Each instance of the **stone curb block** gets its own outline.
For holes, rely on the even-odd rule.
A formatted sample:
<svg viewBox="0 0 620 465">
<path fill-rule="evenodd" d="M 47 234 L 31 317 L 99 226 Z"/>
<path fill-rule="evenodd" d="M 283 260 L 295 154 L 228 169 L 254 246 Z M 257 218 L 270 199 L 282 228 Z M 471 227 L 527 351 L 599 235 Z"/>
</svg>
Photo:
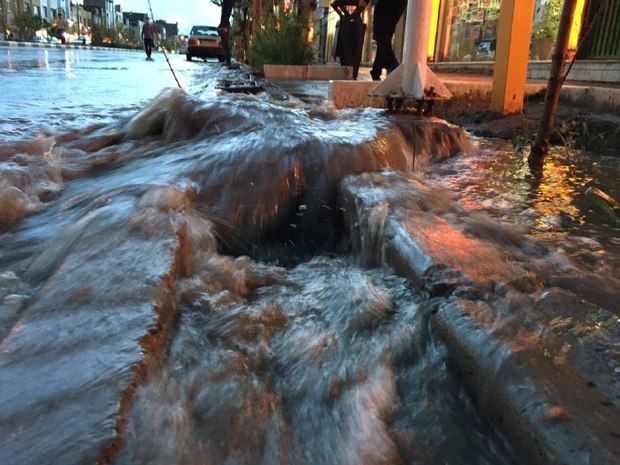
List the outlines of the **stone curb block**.
<svg viewBox="0 0 620 465">
<path fill-rule="evenodd" d="M 386 107 L 385 99 L 381 97 L 375 97 L 367 95 L 378 83 L 371 81 L 357 81 L 333 80 L 329 82 L 328 94 L 330 99 L 338 109 L 363 107 L 382 108 Z M 485 82 L 465 82 L 445 80 L 443 82 L 448 89 L 453 95 L 454 98 L 465 97 L 469 97 L 477 99 L 486 99 L 490 98 L 491 90 L 491 83 Z M 547 86 L 544 84 L 528 84 L 526 87 L 525 95 L 532 95 L 544 90 Z"/>
<path fill-rule="evenodd" d="M 0 464 L 46 463 L 45 456 L 56 456 L 63 464 L 94 463 L 108 464 L 119 448 L 123 428 L 137 387 L 143 383 L 150 367 L 158 362 L 165 348 L 175 315 L 174 288 L 180 263 L 180 240 L 173 231 L 158 238 L 143 237 L 139 232 L 129 232 L 122 226 L 116 231 L 103 230 L 101 234 L 86 235 L 76 240 L 59 269 L 48 278 L 41 290 L 18 318 L 21 331 L 4 339 L 0 345 L 0 398 L 7 401 L 0 413 L 0 430 L 12 432 L 0 438 Z M 63 432 L 50 440 L 42 440 L 50 427 Z M 28 373 L 29 382 L 23 385 L 8 380 L 19 380 L 19 373 Z M 118 329 L 113 322 L 123 318 L 123 333 L 111 332 L 112 327 Z M 103 350 L 117 355 L 110 359 L 97 354 Z M 37 271 L 38 267 L 33 265 L 33 272 L 47 274 L 47 268 Z M 125 282 L 125 288 L 119 290 L 118 282 Z M 137 262 L 135 256 L 148 257 Z"/>
<path fill-rule="evenodd" d="M 604 399 L 600 398 L 596 390 L 586 387 L 586 383 L 568 369 L 558 370 L 559 376 L 553 376 L 556 369 L 551 363 L 531 353 L 515 351 L 492 335 L 489 330 L 479 326 L 468 316 L 467 307 L 476 307 L 478 303 L 470 301 L 448 302 L 441 306 L 433 321 L 435 327 L 448 348 L 451 361 L 456 367 L 480 411 L 488 419 L 505 435 L 528 464 L 545 465 L 612 465 L 618 463 L 618 451 L 607 450 L 604 438 L 614 428 L 604 416 L 592 422 Z M 573 386 L 580 395 L 574 396 L 573 403 L 562 397 L 553 384 L 559 382 L 566 386 Z M 534 377 L 528 374 L 533 363 L 541 373 Z M 580 411 L 584 411 L 590 420 L 573 408 L 574 402 L 578 403 Z M 580 384 L 590 392 L 578 391 Z M 544 384 L 534 379 L 544 379 Z"/>
<path fill-rule="evenodd" d="M 479 305 L 475 300 L 459 300 L 448 294 L 431 322 L 448 348 L 448 357 L 462 377 L 479 410 L 507 439 L 527 465 L 612 465 L 618 463 L 620 456 L 620 444 L 615 447 L 613 407 L 606 407 L 608 401 L 595 387 L 590 385 L 570 367 L 558 368 L 537 352 L 513 350 L 506 341 L 493 334 L 492 328 L 477 325 L 468 311 Z M 432 292 L 433 279 L 429 276 L 435 272 L 461 273 L 445 263 L 426 248 L 423 236 L 416 240 L 411 233 L 416 231 L 416 219 L 404 225 L 403 220 L 388 214 L 381 237 L 376 238 L 374 248 L 382 251 L 383 262 L 394 269 L 396 273 L 408 279 L 420 290 Z M 371 183 L 354 181 L 341 184 L 346 221 L 351 225 L 364 224 L 364 218 L 375 207 L 381 196 L 371 194 L 376 189 L 381 190 L 381 182 L 374 186 L 376 178 L 367 176 Z M 421 218 L 422 224 L 428 223 L 428 219 Z M 467 277 L 462 277 L 463 282 L 471 282 Z M 441 233 L 448 233 L 444 226 Z"/>
</svg>

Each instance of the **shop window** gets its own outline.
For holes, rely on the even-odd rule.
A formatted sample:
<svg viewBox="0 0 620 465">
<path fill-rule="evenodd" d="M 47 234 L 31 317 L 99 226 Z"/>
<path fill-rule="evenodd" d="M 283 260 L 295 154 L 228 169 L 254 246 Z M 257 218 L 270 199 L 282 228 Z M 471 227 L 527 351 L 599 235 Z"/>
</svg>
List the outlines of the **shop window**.
<svg viewBox="0 0 620 465">
<path fill-rule="evenodd" d="M 446 22 L 443 51 L 443 60 L 454 61 L 483 61 L 494 60 L 497 29 L 501 0 L 449 0 L 445 18 Z"/>
</svg>

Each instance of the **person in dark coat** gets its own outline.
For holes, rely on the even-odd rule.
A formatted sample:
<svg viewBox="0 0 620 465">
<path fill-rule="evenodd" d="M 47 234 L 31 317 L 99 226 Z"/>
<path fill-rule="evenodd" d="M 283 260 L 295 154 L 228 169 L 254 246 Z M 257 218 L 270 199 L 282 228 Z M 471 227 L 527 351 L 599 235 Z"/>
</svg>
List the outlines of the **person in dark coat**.
<svg viewBox="0 0 620 465">
<path fill-rule="evenodd" d="M 218 27 L 218 31 L 221 38 L 222 43 L 222 47 L 224 51 L 225 55 L 225 65 L 231 65 L 231 56 L 229 40 L 230 28 L 230 17 L 232 12 L 233 4 L 233 0 L 223 0 L 221 8 L 221 19 L 220 23 Z"/>
<path fill-rule="evenodd" d="M 399 64 L 392 47 L 392 39 L 397 25 L 407 5 L 407 0 L 377 0 L 375 5 L 373 17 L 373 29 L 374 35 L 377 45 L 375 59 L 370 73 L 373 80 L 380 80 L 383 69 L 386 69 L 388 74 L 394 70 Z"/>
</svg>

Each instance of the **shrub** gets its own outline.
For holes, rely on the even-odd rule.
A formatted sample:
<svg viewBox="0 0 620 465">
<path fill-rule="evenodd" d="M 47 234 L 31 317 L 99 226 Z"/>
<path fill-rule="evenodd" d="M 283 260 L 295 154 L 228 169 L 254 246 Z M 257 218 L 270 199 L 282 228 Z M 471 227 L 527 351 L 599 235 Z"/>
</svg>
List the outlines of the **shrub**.
<svg viewBox="0 0 620 465">
<path fill-rule="evenodd" d="M 255 68 L 261 69 L 264 64 L 307 65 L 313 61 L 314 55 L 313 49 L 307 41 L 307 28 L 304 19 L 291 14 L 281 14 L 277 16 L 271 13 L 263 19 L 265 19 L 264 27 L 260 29 L 253 38 L 248 51 L 248 58 L 251 65 Z"/>
<path fill-rule="evenodd" d="M 544 7 L 545 9 L 542 18 L 538 23 L 534 24 L 533 35 L 536 38 L 555 38 L 557 33 L 563 2 L 563 0 L 550 0 Z"/>
</svg>

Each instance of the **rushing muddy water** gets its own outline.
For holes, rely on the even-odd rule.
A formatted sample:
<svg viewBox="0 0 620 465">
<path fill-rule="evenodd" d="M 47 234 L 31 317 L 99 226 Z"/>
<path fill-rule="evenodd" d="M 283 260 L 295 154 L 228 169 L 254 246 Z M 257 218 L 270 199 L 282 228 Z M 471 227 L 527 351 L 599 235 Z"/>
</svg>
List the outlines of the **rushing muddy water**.
<svg viewBox="0 0 620 465">
<path fill-rule="evenodd" d="M 389 200 L 422 181 L 429 189 L 423 212 L 458 220 L 461 230 L 472 237 L 486 234 L 500 250 L 515 246 L 541 270 L 574 270 L 554 277 L 586 286 L 580 293 L 600 305 L 605 341 L 593 341 L 605 355 L 607 380 L 620 376 L 613 350 L 619 350 L 613 304 L 595 299 L 600 286 L 615 286 L 620 262 L 619 229 L 582 195 L 586 186 L 596 183 L 618 199 L 618 160 L 571 155 L 570 169 L 563 151 L 551 155 L 542 180 L 530 179 L 521 156 L 503 141 L 475 141 L 443 122 L 390 117 L 376 110 L 338 112 L 276 100 L 271 94 L 195 96 L 170 88 L 130 116 L 110 112 L 109 123 L 12 140 L 0 147 L 1 276 L 0 351 L 0 401 L 0 463 L 15 464 L 110 462 L 120 464 L 518 464 L 512 447 L 479 415 L 457 374 L 448 367 L 446 348 L 430 326 L 437 300 L 382 264 L 381 255 L 358 243 L 372 241 L 386 221 Z M 383 187 L 380 201 L 356 237 L 346 228 L 338 183 L 345 177 L 386 170 L 403 173 L 404 178 Z M 161 303 L 160 286 L 174 294 L 174 306 Z M 485 270 L 489 254 L 468 265 Z M 583 322 L 583 337 L 597 330 Z M 160 316 L 149 314 L 153 298 Z"/>
</svg>

